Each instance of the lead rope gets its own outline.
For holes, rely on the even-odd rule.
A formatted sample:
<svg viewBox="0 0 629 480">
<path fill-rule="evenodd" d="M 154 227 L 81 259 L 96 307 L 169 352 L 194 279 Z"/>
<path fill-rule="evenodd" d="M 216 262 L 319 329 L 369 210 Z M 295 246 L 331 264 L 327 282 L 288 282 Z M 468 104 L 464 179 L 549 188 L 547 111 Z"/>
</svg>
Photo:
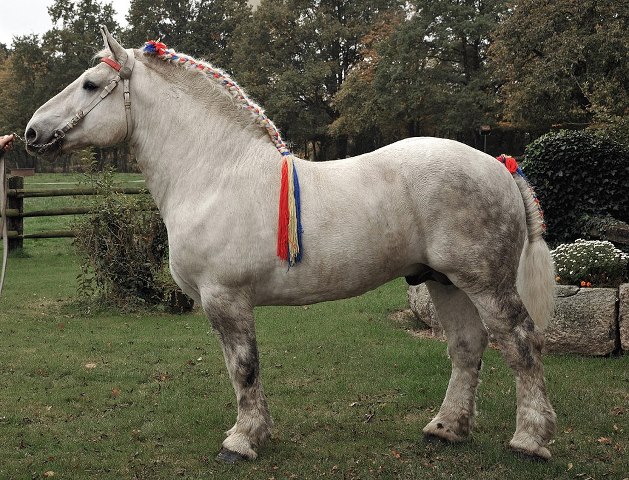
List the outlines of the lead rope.
<svg viewBox="0 0 629 480">
<path fill-rule="evenodd" d="M 0 220 L 3 242 L 2 241 L 3 246 L 2 267 L 0 274 L 0 294 L 2 293 L 8 257 L 8 228 L 6 216 L 7 194 L 6 175 L 5 166 L 4 151 L 0 151 L 0 158 Z"/>
</svg>

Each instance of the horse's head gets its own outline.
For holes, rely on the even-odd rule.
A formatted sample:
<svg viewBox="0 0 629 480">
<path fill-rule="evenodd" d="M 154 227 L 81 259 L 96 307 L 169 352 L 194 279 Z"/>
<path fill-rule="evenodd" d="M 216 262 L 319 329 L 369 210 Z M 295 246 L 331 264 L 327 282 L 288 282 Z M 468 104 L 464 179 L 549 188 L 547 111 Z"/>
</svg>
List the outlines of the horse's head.
<svg viewBox="0 0 629 480">
<path fill-rule="evenodd" d="M 63 151 L 70 151 L 89 145 L 106 146 L 118 143 L 128 138 L 132 129 L 130 106 L 130 79 L 135 63 L 133 51 L 124 49 L 111 35 L 105 27 L 100 27 L 109 56 L 85 72 L 61 92 L 38 109 L 27 125 L 25 134 L 27 150 L 31 154 L 53 156 Z"/>
</svg>

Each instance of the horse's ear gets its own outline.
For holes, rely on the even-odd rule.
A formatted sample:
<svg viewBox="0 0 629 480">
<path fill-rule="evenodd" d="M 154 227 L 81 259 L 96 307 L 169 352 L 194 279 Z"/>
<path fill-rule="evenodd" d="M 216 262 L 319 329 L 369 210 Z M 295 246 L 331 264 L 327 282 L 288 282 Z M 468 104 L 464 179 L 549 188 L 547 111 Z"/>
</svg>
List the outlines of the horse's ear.
<svg viewBox="0 0 629 480">
<path fill-rule="evenodd" d="M 124 49 L 113 37 L 108 30 L 106 26 L 102 25 L 101 24 L 100 29 L 105 44 L 105 48 L 109 49 L 115 60 L 117 60 L 120 64 L 124 65 L 128 56 L 126 51 Z"/>
</svg>

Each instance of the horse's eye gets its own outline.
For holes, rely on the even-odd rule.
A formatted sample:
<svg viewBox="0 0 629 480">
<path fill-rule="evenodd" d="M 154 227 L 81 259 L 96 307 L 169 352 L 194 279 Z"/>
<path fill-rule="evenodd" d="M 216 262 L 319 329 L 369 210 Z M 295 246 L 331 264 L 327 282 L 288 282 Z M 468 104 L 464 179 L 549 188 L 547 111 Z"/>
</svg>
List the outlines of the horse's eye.
<svg viewBox="0 0 629 480">
<path fill-rule="evenodd" d="M 90 91 L 97 89 L 98 87 L 97 85 L 90 81 L 85 81 L 83 85 L 83 89 Z"/>
</svg>

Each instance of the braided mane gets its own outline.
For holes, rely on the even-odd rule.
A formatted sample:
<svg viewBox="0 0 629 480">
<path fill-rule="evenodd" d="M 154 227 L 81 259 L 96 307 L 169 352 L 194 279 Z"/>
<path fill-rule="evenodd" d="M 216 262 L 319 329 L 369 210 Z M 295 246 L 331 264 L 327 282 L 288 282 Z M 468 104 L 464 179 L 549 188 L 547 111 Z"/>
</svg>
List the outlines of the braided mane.
<svg viewBox="0 0 629 480">
<path fill-rule="evenodd" d="M 246 95 L 240 86 L 223 70 L 214 66 L 207 62 L 195 59 L 185 54 L 179 53 L 167 48 L 165 44 L 157 41 L 147 41 L 143 49 L 144 54 L 155 56 L 160 59 L 167 62 L 203 72 L 208 80 L 212 81 L 224 88 L 242 109 L 248 111 L 251 115 L 255 123 L 264 128 L 275 146 L 280 153 L 285 156 L 292 154 L 282 139 L 278 129 L 275 125 L 266 115 L 263 109 Z"/>
</svg>

